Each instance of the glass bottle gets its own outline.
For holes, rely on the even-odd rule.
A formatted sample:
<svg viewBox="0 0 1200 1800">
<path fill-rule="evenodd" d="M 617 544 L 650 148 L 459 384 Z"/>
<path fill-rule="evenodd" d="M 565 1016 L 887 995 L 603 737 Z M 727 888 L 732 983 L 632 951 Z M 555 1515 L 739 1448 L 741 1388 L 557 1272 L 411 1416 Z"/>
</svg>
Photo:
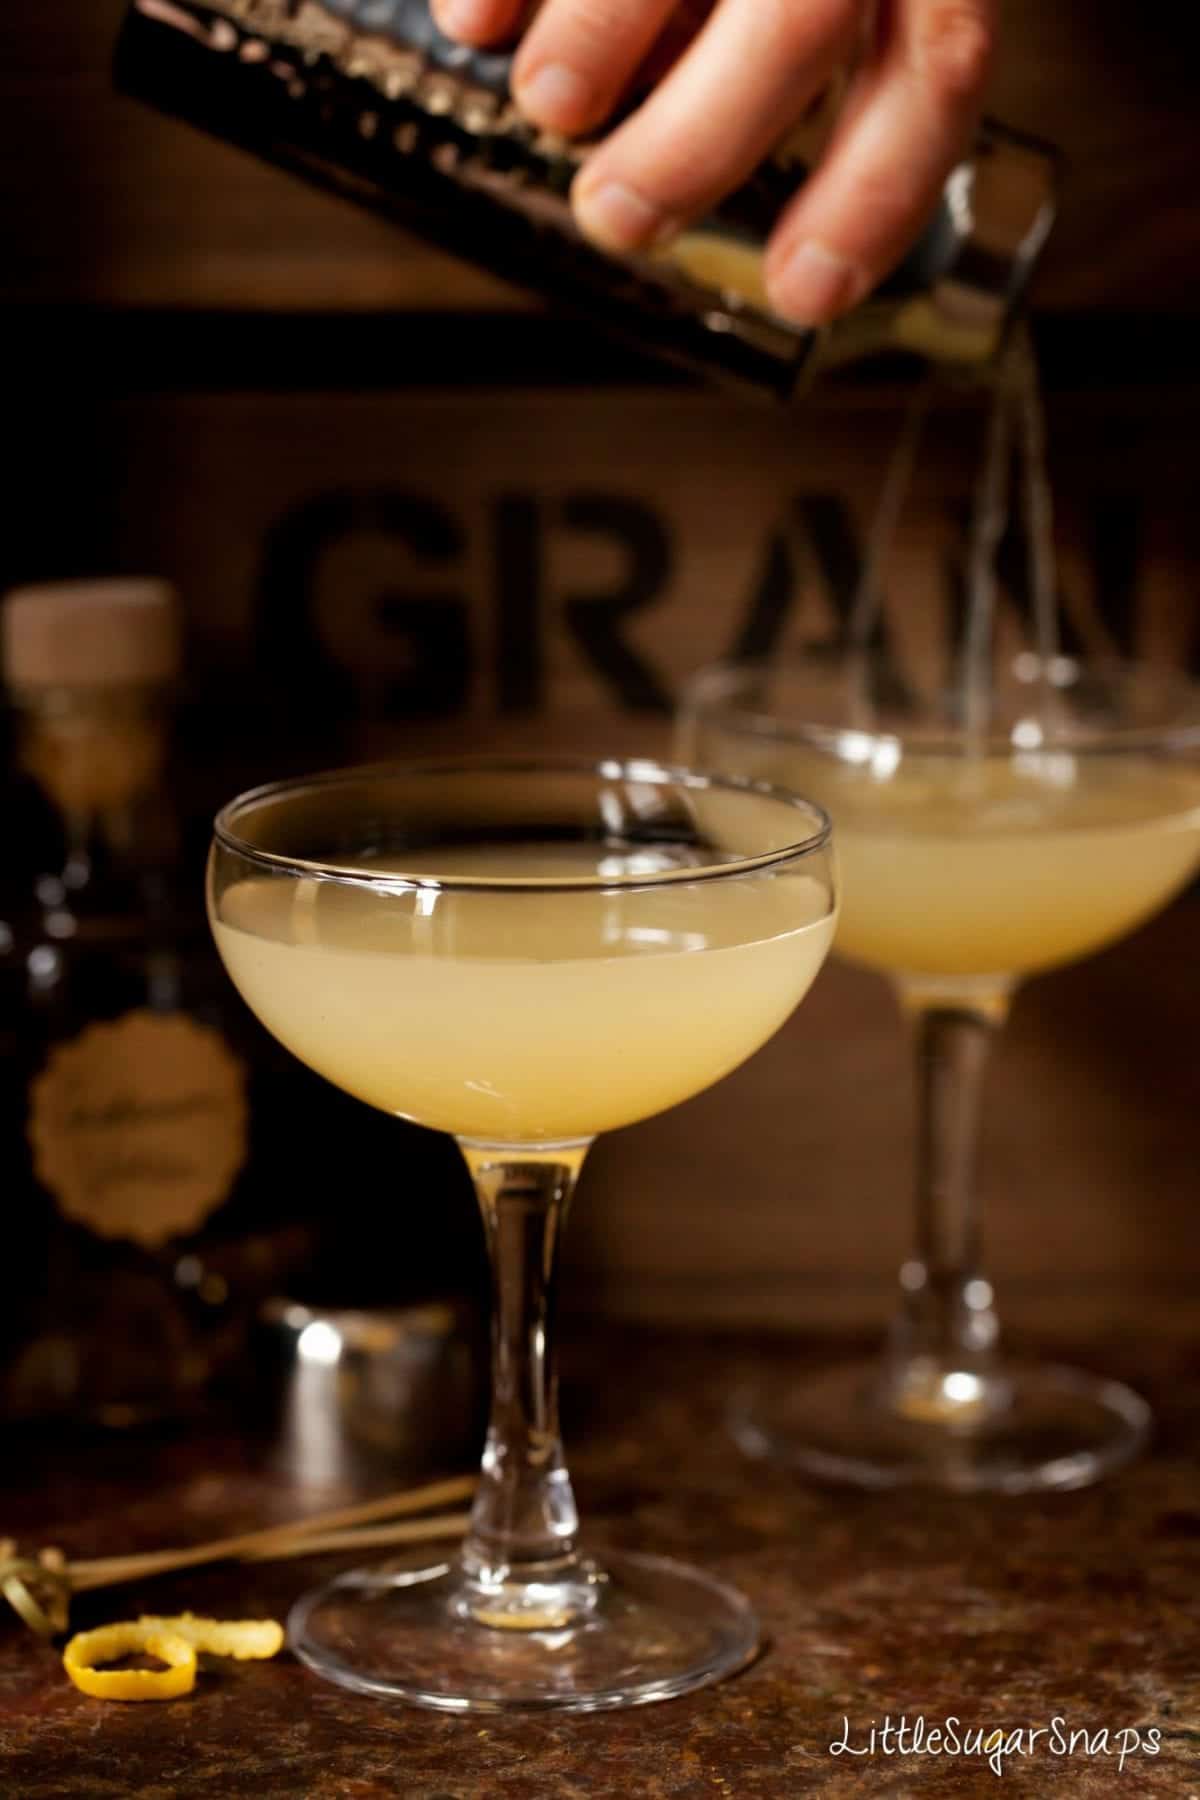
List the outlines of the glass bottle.
<svg viewBox="0 0 1200 1800">
<path fill-rule="evenodd" d="M 24 589 L 8 595 L 1 614 L 4 663 L 24 792 L 31 781 L 56 829 L 31 842 L 28 807 L 4 820 L 14 865 L 32 874 L 31 889 L 10 896 L 3 1033 L 15 1047 L 5 1077 L 6 1170 L 14 1184 L 5 1206 L 10 1289 L 0 1329 L 0 1408 L 11 1417 L 72 1414 L 120 1424 L 190 1406 L 239 1340 L 238 1259 L 212 1250 L 232 1229 L 245 1253 L 248 1111 L 246 1067 L 226 1028 L 219 973 L 190 936 L 177 882 L 179 831 L 166 780 L 171 695 L 180 660 L 179 606 L 172 589 L 156 581 L 111 581 Z"/>
</svg>

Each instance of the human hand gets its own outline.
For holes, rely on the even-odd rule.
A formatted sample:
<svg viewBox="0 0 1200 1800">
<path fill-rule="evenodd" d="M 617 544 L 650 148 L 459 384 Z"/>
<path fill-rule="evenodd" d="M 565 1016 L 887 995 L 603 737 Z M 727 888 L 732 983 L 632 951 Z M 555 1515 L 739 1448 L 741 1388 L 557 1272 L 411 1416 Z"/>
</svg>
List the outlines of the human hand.
<svg viewBox="0 0 1200 1800">
<path fill-rule="evenodd" d="M 514 62 L 513 95 L 533 123 L 573 136 L 601 127 L 640 71 L 658 72 L 647 96 L 591 153 L 576 179 L 571 199 L 582 231 L 608 249 L 633 252 L 662 244 L 742 182 L 799 119 L 856 47 L 865 43 L 824 156 L 777 222 L 765 265 L 771 304 L 798 324 L 821 325 L 855 305 L 897 262 L 916 235 L 973 131 L 990 57 L 997 0 L 682 0 L 433 0 L 435 18 L 446 35 L 474 45 L 497 44 L 529 21 Z"/>
</svg>

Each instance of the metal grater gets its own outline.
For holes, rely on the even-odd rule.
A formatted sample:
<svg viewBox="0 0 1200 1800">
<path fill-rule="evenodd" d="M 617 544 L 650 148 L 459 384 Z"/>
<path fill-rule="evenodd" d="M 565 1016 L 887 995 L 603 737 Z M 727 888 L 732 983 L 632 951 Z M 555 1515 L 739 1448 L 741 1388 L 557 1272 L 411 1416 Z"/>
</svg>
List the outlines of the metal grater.
<svg viewBox="0 0 1200 1800">
<path fill-rule="evenodd" d="M 805 174 L 822 129 L 819 112 L 711 216 L 656 255 L 615 257 L 591 246 L 575 228 L 568 200 L 570 184 L 588 145 L 538 130 L 519 114 L 508 92 L 510 57 L 457 47 L 439 33 L 423 0 L 133 0 L 118 48 L 117 77 L 124 89 L 358 200 L 501 276 L 566 305 L 641 348 L 787 397 L 818 367 L 897 349 L 951 364 L 981 364 L 994 356 L 1054 219 L 1055 159 L 1049 148 L 989 122 L 982 128 L 971 157 L 954 171 L 922 239 L 882 289 L 847 318 L 821 333 L 797 328 L 771 312 L 762 283 L 763 257 L 771 226 Z"/>
</svg>

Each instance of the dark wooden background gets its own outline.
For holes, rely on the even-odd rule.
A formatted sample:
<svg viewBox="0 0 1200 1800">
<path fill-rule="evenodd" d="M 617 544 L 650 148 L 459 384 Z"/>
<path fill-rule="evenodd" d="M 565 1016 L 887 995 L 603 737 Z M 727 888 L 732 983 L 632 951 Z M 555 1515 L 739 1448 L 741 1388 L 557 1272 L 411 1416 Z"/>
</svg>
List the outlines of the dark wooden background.
<svg viewBox="0 0 1200 1800">
<path fill-rule="evenodd" d="M 856 386 L 827 389 L 794 417 L 671 382 L 381 223 L 110 93 L 106 67 L 121 0 L 47 0 L 0 9 L 0 295 L 7 347 L 10 451 L 0 581 L 147 568 L 175 576 L 189 602 L 189 727 L 196 816 L 234 785 L 331 756 L 487 743 L 662 750 L 670 701 L 687 671 L 746 640 L 781 646 L 830 633 L 853 593 L 866 525 L 905 394 Z M 1070 158 L 1061 219 L 1037 288 L 1060 522 L 1063 605 L 1077 642 L 1194 664 L 1198 653 L 1197 318 L 1200 307 L 1197 104 L 1173 9 L 1131 9 L 1112 0 L 1012 0 L 992 110 L 1059 142 Z M 804 1325 L 878 1319 L 904 1246 L 910 1131 L 904 1041 L 882 983 L 834 966 L 781 1038 L 718 1091 L 599 1147 L 574 1232 L 573 1279 L 578 1305 L 633 1317 Z M 987 1126 L 986 1175 L 996 1267 L 1018 1321 L 1069 1336 L 1083 1308 L 1131 1334 L 1187 1323 L 1200 1266 L 1196 1179 L 1200 1013 L 1194 900 L 1102 958 L 1029 987 L 998 1058 Z M 888 584 L 899 631 L 928 629 L 952 595 L 979 408 L 962 397 L 939 409 Z M 1009 544 L 1006 607 L 1023 608 L 1019 542 Z M 578 632 L 579 603 L 603 624 L 600 650 Z"/>
</svg>

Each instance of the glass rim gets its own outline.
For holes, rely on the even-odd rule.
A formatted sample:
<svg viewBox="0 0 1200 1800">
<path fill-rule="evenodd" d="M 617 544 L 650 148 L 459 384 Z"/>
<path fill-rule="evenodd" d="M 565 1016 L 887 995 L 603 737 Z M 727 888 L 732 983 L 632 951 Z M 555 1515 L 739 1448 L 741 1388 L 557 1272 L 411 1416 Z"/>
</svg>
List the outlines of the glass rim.
<svg viewBox="0 0 1200 1800">
<path fill-rule="evenodd" d="M 834 831 L 829 814 L 817 802 L 778 785 L 735 775 L 710 774 L 649 758 L 538 757 L 485 754 L 432 761 L 384 761 L 321 771 L 262 784 L 236 795 L 219 810 L 213 823 L 213 839 L 222 849 L 270 872 L 364 887 L 381 891 L 420 890 L 533 894 L 629 892 L 746 876 L 808 858 L 830 846 Z M 484 879 L 468 876 L 407 875 L 400 871 L 377 875 L 331 861 L 294 857 L 257 847 L 233 828 L 238 815 L 250 807 L 291 794 L 406 777 L 488 774 L 535 776 L 589 776 L 698 791 L 742 793 L 806 814 L 816 829 L 782 847 L 731 862 L 645 874 L 562 879 L 527 877 Z"/>
<path fill-rule="evenodd" d="M 772 710 L 705 695 L 757 672 L 771 673 L 804 666 L 807 656 L 818 669 L 817 655 L 794 649 L 780 657 L 709 663 L 685 680 L 678 709 L 684 717 L 718 719 L 747 736 L 802 743 L 837 754 L 849 739 L 907 748 L 911 754 L 962 757 L 967 732 L 931 729 L 927 736 L 871 721 L 868 711 L 861 722 L 838 723 L 800 716 L 790 718 Z M 1012 731 L 989 730 L 981 736 L 977 752 L 986 758 L 1047 754 L 1103 756 L 1141 749 L 1200 748 L 1200 683 L 1185 669 L 1116 656 L 1090 661 L 1064 654 L 1058 660 L 1076 670 L 1117 679 L 1149 675 L 1192 699 L 1191 715 L 1174 723 L 1107 728 L 1088 725 L 1049 727 L 1040 741 L 1022 744 Z M 839 657 L 837 667 L 851 667 L 861 655 L 868 666 L 881 660 L 875 651 L 859 652 L 848 648 Z M 1007 666 L 1015 666 L 1028 651 L 1011 658 Z M 1028 685 L 1032 694 L 1037 683 L 1031 679 Z"/>
</svg>

